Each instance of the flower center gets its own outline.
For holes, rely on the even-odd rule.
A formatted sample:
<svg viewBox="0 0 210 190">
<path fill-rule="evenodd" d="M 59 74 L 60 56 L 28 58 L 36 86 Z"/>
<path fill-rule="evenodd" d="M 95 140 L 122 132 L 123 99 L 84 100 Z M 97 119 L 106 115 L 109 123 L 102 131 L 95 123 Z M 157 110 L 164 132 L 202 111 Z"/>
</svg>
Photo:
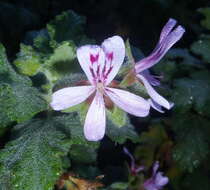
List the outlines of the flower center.
<svg viewBox="0 0 210 190">
<path fill-rule="evenodd" d="M 104 84 L 102 82 L 98 82 L 96 86 L 97 90 L 102 94 L 104 94 Z"/>
</svg>

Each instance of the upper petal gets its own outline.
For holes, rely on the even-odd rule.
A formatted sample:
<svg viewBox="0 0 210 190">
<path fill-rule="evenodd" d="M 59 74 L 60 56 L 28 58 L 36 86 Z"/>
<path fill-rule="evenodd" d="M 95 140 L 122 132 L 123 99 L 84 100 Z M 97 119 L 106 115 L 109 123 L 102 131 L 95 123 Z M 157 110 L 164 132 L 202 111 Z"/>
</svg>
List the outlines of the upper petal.
<svg viewBox="0 0 210 190">
<path fill-rule="evenodd" d="M 105 62 L 105 55 L 103 50 L 100 46 L 94 45 L 86 45 L 77 49 L 77 57 L 80 64 L 80 65 L 85 73 L 86 73 L 87 77 L 92 84 L 95 84 L 95 81 L 98 77 L 99 79 L 98 73 L 98 69 L 102 69 L 103 66 Z"/>
<path fill-rule="evenodd" d="M 185 31 L 185 29 L 181 26 L 176 27 L 173 31 L 172 29 L 175 25 L 175 21 L 173 20 L 169 21 L 163 29 L 161 33 L 160 39 L 156 47 L 151 54 L 147 57 L 143 59 L 136 63 L 135 68 L 137 73 L 139 73 L 146 69 L 150 68 L 151 67 L 158 62 L 175 43 L 182 37 Z"/>
<path fill-rule="evenodd" d="M 174 19 L 170 18 L 163 28 L 160 35 L 159 43 L 161 43 L 165 38 L 172 30 L 176 24 L 178 22 Z"/>
<path fill-rule="evenodd" d="M 147 100 L 146 100 L 141 97 L 131 93 L 127 91 L 122 90 L 113 88 L 106 88 L 106 93 L 115 104 L 122 109 L 127 112 L 131 114 L 136 116 L 143 117 L 147 116 L 149 113 L 150 105 Z"/>
<path fill-rule="evenodd" d="M 125 47 L 123 39 L 119 36 L 114 36 L 112 37 L 107 39 L 102 43 L 102 47 L 105 53 L 106 59 L 105 69 L 104 73 L 106 84 L 107 85 L 113 80 L 120 68 L 124 60 L 125 54 Z"/>
<path fill-rule="evenodd" d="M 156 174 L 158 170 L 159 166 L 159 161 L 156 161 L 153 165 L 153 172 L 152 176 L 154 177 Z"/>
<path fill-rule="evenodd" d="M 91 86 L 79 86 L 75 87 L 72 87 L 64 88 L 53 93 L 52 98 L 52 100 L 50 104 L 53 109 L 56 110 L 63 110 L 80 103 L 87 99 L 94 91 L 95 89 L 95 87 Z"/>
<path fill-rule="evenodd" d="M 138 74 L 137 76 L 143 83 L 148 93 L 153 100 L 158 104 L 168 109 L 170 109 L 172 106 L 172 104 L 168 102 L 165 98 L 158 94 L 155 90 L 146 79 L 143 75 Z"/>
<path fill-rule="evenodd" d="M 88 110 L 85 121 L 84 128 L 84 133 L 87 140 L 92 141 L 97 141 L 103 138 L 105 133 L 106 118 L 105 115 L 105 107 L 104 103 L 103 96 L 100 92 L 97 91 L 92 103 L 91 104 Z"/>
</svg>

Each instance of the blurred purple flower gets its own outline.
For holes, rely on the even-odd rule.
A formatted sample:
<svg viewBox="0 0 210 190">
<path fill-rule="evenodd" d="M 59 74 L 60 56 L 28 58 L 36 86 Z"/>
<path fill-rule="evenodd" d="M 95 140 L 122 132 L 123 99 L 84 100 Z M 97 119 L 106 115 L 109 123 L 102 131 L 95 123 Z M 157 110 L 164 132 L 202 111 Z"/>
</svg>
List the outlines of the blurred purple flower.
<svg viewBox="0 0 210 190">
<path fill-rule="evenodd" d="M 144 183 L 143 185 L 146 190 L 159 190 L 163 188 L 163 186 L 165 186 L 168 182 L 169 181 L 168 177 L 163 176 L 163 173 L 161 172 L 157 172 L 159 167 L 159 163 L 157 160 L 153 166 L 153 173 L 151 177 L 152 178 L 147 179 Z"/>
<path fill-rule="evenodd" d="M 144 170 L 144 166 L 138 166 L 135 164 L 135 160 L 131 153 L 130 153 L 126 147 L 123 148 L 125 154 L 126 154 L 130 157 L 131 161 L 130 170 L 132 175 L 137 175 L 140 171 Z"/>
<path fill-rule="evenodd" d="M 176 24 L 176 20 L 172 19 L 169 19 L 169 20 L 163 28 L 160 35 L 159 41 L 155 48 L 149 56 L 139 61 L 135 64 L 135 70 L 137 78 L 143 83 L 147 91 L 151 98 L 150 102 L 152 107 L 158 111 L 160 112 L 164 112 L 161 107 L 162 106 L 166 108 L 166 109 L 170 109 L 173 105 L 173 103 L 169 103 L 165 98 L 158 94 L 152 86 L 158 86 L 160 83 L 156 76 L 151 75 L 148 70 L 150 68 L 160 61 L 160 60 L 167 52 L 183 35 L 185 31 L 185 29 L 181 26 L 180 25 L 175 28 L 174 28 Z"/>
<path fill-rule="evenodd" d="M 126 91 L 120 89 L 112 88 L 112 81 L 116 75 L 122 64 L 125 56 L 125 47 L 123 39 L 119 36 L 114 36 L 107 39 L 103 42 L 101 46 L 93 45 L 86 45 L 81 47 L 77 49 L 77 57 L 79 62 L 89 81 L 90 85 L 64 88 L 53 93 L 52 98 L 51 107 L 55 110 L 63 110 L 78 104 L 86 100 L 92 95 L 93 99 L 88 110 L 85 121 L 84 126 L 84 133 L 87 140 L 93 141 L 97 141 L 103 138 L 105 131 L 106 122 L 105 109 L 105 105 L 104 98 L 108 98 L 112 101 L 119 107 L 125 111 L 131 114 L 136 116 L 143 117 L 147 116 L 149 112 L 150 106 L 149 102 L 143 98 Z"/>
</svg>

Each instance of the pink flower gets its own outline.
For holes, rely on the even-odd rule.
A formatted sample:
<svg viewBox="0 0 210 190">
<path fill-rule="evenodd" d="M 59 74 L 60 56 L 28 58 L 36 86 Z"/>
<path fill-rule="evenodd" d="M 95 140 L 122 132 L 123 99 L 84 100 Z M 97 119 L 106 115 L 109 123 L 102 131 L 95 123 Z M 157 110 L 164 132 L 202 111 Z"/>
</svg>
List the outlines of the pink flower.
<svg viewBox="0 0 210 190">
<path fill-rule="evenodd" d="M 169 19 L 169 20 L 163 28 L 160 35 L 159 41 L 155 48 L 149 56 L 139 61 L 135 64 L 135 70 L 137 78 L 143 83 L 147 91 L 151 98 L 150 101 L 151 106 L 155 109 L 161 112 L 164 112 L 161 108 L 161 106 L 165 107 L 166 109 L 170 109 L 173 105 L 173 103 L 169 103 L 165 98 L 158 94 L 152 86 L 156 86 L 160 84 L 159 83 L 157 79 L 157 77 L 150 75 L 149 71 L 147 70 L 160 61 L 160 60 L 167 52 L 183 35 L 185 31 L 185 30 L 181 25 L 177 26 L 174 30 L 174 28 L 176 24 L 176 20 L 172 19 Z"/>
<path fill-rule="evenodd" d="M 144 170 L 144 166 L 137 166 L 135 162 L 135 160 L 133 156 L 128 150 L 125 146 L 123 149 L 125 154 L 126 154 L 130 157 L 131 161 L 131 165 L 130 168 L 131 174 L 135 176 L 136 175 L 141 171 Z"/>
<path fill-rule="evenodd" d="M 159 167 L 159 163 L 158 161 L 154 164 L 153 168 L 153 172 L 152 177 L 146 180 L 143 185 L 146 190 L 159 190 L 168 183 L 169 180 L 168 177 L 164 177 L 162 172 L 157 172 L 157 171 Z"/>
<path fill-rule="evenodd" d="M 80 103 L 86 100 L 92 95 L 94 97 L 91 103 L 88 111 L 86 117 L 84 125 L 84 134 L 87 139 L 91 141 L 97 141 L 103 138 L 105 131 L 106 122 L 105 109 L 105 103 L 104 98 L 109 98 L 113 102 L 120 108 L 129 113 L 136 116 L 143 117 L 147 116 L 149 112 L 150 106 L 147 100 L 143 99 L 143 98 L 123 90 L 119 89 L 113 88 L 111 83 L 117 73 L 123 62 L 125 55 L 125 49 L 124 42 L 122 38 L 118 36 L 114 36 L 107 39 L 103 42 L 101 46 L 93 45 L 89 45 L 83 46 L 77 49 L 77 57 L 79 61 L 80 65 L 85 73 L 91 85 L 79 86 L 64 88 L 53 93 L 51 105 L 54 110 L 63 110 Z"/>
</svg>

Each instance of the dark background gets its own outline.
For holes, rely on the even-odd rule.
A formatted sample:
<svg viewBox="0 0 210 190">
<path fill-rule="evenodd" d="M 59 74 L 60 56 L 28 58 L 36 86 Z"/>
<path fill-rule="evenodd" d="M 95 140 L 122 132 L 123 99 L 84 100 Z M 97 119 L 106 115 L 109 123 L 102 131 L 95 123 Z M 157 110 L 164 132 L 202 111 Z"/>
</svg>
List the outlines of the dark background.
<svg viewBox="0 0 210 190">
<path fill-rule="evenodd" d="M 116 33 L 129 38 L 133 44 L 139 47 L 147 54 L 154 46 L 159 36 L 160 30 L 170 17 L 177 19 L 179 23 L 185 27 L 187 32 L 186 33 L 183 40 L 177 46 L 188 46 L 196 37 L 200 32 L 199 22 L 202 16 L 197 11 L 198 8 L 210 5 L 208 0 L 157 0 L 127 0 L 129 1 L 115 0 L 110 1 L 104 0 L 0 0 L 0 40 L 5 46 L 10 57 L 14 57 L 18 51 L 20 42 L 24 40 L 26 32 L 33 30 L 38 30 L 45 27 L 46 23 L 48 22 L 63 11 L 71 9 L 82 15 L 86 16 L 87 22 L 87 26 L 86 31 L 89 37 L 95 39 L 99 42 L 108 37 Z"/>
</svg>

